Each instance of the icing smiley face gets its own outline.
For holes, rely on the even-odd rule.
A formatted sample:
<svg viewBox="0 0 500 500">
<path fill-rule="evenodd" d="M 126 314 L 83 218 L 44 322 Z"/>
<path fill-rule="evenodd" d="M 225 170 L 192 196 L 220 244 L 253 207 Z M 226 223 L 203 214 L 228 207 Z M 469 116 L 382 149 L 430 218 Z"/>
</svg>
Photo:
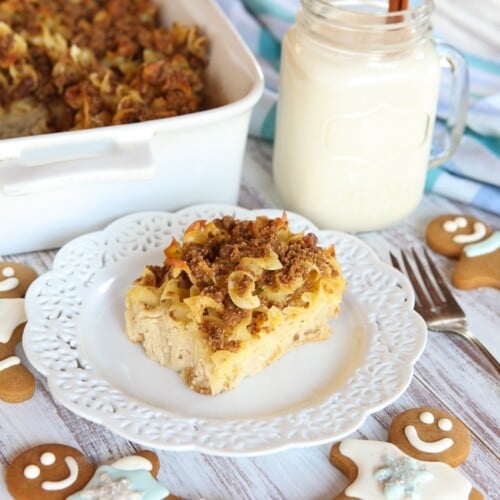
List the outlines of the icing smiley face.
<svg viewBox="0 0 500 500">
<path fill-rule="evenodd" d="M 444 215 L 433 219 L 427 227 L 426 234 L 426 240 L 429 246 L 437 252 L 443 255 L 454 258 L 459 258 L 465 246 L 477 243 L 487 238 L 492 232 L 491 228 L 474 217 L 466 215 Z"/>
<path fill-rule="evenodd" d="M 432 220 L 427 227 L 426 234 L 426 241 L 433 250 L 441 254 L 459 260 L 451 276 L 452 285 L 463 290 L 485 287 L 491 287 L 500 289 L 500 231 L 493 231 L 489 226 L 473 217 L 462 215 L 445 215 Z"/>
<path fill-rule="evenodd" d="M 29 449 L 18 456 L 6 469 L 6 482 L 8 490 L 16 500 L 87 500 L 91 499 L 108 500 L 140 500 L 183 500 L 182 498 L 170 494 L 167 488 L 156 480 L 160 465 L 159 457 L 153 451 L 141 450 L 130 456 L 120 458 L 109 465 L 102 465 L 95 469 L 80 451 L 69 446 L 56 444 L 45 444 Z"/>
<path fill-rule="evenodd" d="M 451 415 L 436 409 L 426 408 L 416 408 L 404 412 L 394 420 L 389 430 L 389 441 L 396 444 L 403 451 L 410 456 L 420 460 L 444 462 L 454 467 L 463 462 L 470 451 L 471 440 L 469 431 L 461 421 Z"/>
<path fill-rule="evenodd" d="M 487 233 L 486 225 L 482 222 L 478 221 L 474 222 L 472 226 L 472 232 L 464 233 L 462 232 L 458 233 L 459 229 L 469 228 L 469 224 L 466 218 L 462 216 L 459 216 L 452 220 L 448 219 L 443 224 L 443 230 L 449 233 L 453 233 L 452 237 L 452 241 L 461 244 L 476 243 L 484 239 Z"/>
<path fill-rule="evenodd" d="M 6 480 L 7 486 L 12 495 L 18 500 L 29 499 L 51 500 L 64 499 L 69 495 L 81 489 L 89 480 L 94 472 L 94 468 L 86 458 L 77 450 L 69 446 L 54 444 L 47 444 L 32 448 L 18 456 L 7 469 Z"/>
</svg>

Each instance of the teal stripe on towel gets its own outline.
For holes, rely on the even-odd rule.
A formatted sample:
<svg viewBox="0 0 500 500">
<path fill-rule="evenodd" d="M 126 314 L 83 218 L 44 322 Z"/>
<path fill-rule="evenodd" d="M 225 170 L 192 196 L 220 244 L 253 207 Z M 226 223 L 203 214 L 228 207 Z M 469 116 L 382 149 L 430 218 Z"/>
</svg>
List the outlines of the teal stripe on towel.
<svg viewBox="0 0 500 500">
<path fill-rule="evenodd" d="M 474 67 L 483 71 L 491 73 L 495 75 L 500 75 L 500 61 L 492 60 L 483 58 L 475 54 L 468 53 L 464 53 L 464 56 L 469 64 Z"/>
<path fill-rule="evenodd" d="M 296 13 L 295 11 L 289 10 L 283 6 L 273 2 L 269 2 L 268 0 L 243 0 L 243 2 L 248 9 L 254 14 L 258 16 L 261 15 L 269 15 L 277 18 L 283 21 L 289 22 L 290 24 L 294 22 Z"/>
<path fill-rule="evenodd" d="M 435 167 L 433 168 L 428 170 L 426 178 L 425 191 L 430 192 L 431 192 L 437 179 L 443 174 L 443 171 L 441 167 Z"/>
<path fill-rule="evenodd" d="M 500 137 L 488 136 L 481 135 L 468 128 L 467 128 L 465 132 L 468 135 L 472 137 L 479 142 L 486 148 L 494 154 L 500 158 Z"/>
<path fill-rule="evenodd" d="M 269 61 L 278 69 L 279 67 L 279 62 L 281 55 L 281 44 L 266 30 L 262 28 L 259 39 L 258 46 L 258 52 L 260 56 Z"/>
<path fill-rule="evenodd" d="M 275 131 L 276 115 L 276 108 L 278 107 L 274 104 L 269 110 L 263 122 L 261 131 L 263 139 L 273 140 Z"/>
</svg>

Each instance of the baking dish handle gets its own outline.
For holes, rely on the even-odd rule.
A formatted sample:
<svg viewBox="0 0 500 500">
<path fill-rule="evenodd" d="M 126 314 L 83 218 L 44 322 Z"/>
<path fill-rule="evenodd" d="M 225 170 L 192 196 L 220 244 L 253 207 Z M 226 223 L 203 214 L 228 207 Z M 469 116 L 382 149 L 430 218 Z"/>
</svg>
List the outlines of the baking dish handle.
<svg viewBox="0 0 500 500">
<path fill-rule="evenodd" d="M 8 160 L 0 163 L 0 181 L 2 194 L 9 196 L 22 196 L 63 187 L 72 187 L 83 184 L 119 181 L 133 181 L 150 179 L 154 173 L 154 166 L 152 153 L 149 144 L 137 144 L 121 145 L 114 153 L 97 157 L 54 162 L 41 165 L 30 165 L 24 164 L 18 160 Z"/>
</svg>

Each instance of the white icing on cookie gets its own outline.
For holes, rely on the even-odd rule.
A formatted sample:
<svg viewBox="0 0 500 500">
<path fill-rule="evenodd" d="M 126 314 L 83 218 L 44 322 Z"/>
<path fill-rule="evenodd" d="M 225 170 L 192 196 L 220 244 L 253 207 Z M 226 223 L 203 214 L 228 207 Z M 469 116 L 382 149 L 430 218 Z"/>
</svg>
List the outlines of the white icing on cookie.
<svg viewBox="0 0 500 500">
<path fill-rule="evenodd" d="M 0 361 L 0 372 L 9 368 L 16 365 L 20 364 L 20 359 L 16 356 L 10 356 Z"/>
<path fill-rule="evenodd" d="M 8 278 L 5 280 L 0 281 L 0 292 L 10 292 L 11 290 L 15 290 L 19 285 L 19 280 L 16 278 Z"/>
<path fill-rule="evenodd" d="M 15 275 L 15 271 L 12 267 L 8 266 L 4 268 L 3 267 L 2 274 L 5 278 L 10 278 L 14 276 Z"/>
<path fill-rule="evenodd" d="M 419 436 L 415 427 L 411 425 L 405 427 L 404 431 L 407 438 L 410 443 L 413 447 L 419 451 L 427 453 L 440 453 L 445 451 L 454 445 L 454 441 L 450 438 L 443 438 L 439 440 L 431 442 L 422 441 Z"/>
<path fill-rule="evenodd" d="M 40 468 L 37 466 L 32 464 L 27 466 L 26 466 L 23 472 L 25 478 L 28 479 L 33 479 L 37 478 L 40 474 Z"/>
<path fill-rule="evenodd" d="M 468 226 L 467 220 L 465 217 L 459 216 L 454 219 L 450 219 L 445 221 L 443 224 L 443 228 L 446 232 L 450 232 L 451 233 L 455 232 L 460 228 L 464 228 Z"/>
<path fill-rule="evenodd" d="M 467 234 L 458 234 L 453 237 L 453 241 L 460 244 L 465 243 L 471 243 L 476 242 L 480 240 L 486 236 L 487 230 L 485 224 L 481 222 L 475 222 L 473 226 L 474 232 Z"/>
<path fill-rule="evenodd" d="M 0 343 L 6 343 L 9 341 L 14 330 L 18 325 L 26 321 L 26 317 L 23 298 L 11 298 L 7 299 L 0 299 Z"/>
<path fill-rule="evenodd" d="M 14 276 L 15 272 L 12 267 L 6 267 L 2 270 L 2 274 L 5 279 L 0 279 L 0 292 L 5 292 L 13 290 L 18 287 L 20 282 L 18 278 Z"/>
<path fill-rule="evenodd" d="M 69 475 L 65 479 L 58 481 L 46 481 L 42 482 L 41 486 L 43 490 L 48 491 L 59 491 L 65 489 L 69 487 L 78 479 L 79 471 L 78 464 L 74 457 L 68 456 L 64 458 L 64 459 L 69 471 Z"/>
<path fill-rule="evenodd" d="M 441 430 L 446 432 L 450 431 L 453 427 L 453 424 L 451 420 L 447 418 L 443 418 L 438 421 L 438 426 Z"/>
<path fill-rule="evenodd" d="M 422 412 L 419 416 L 419 420 L 423 423 L 427 424 L 431 424 L 433 423 L 435 419 L 433 414 L 430 412 Z"/>
<path fill-rule="evenodd" d="M 458 227 L 454 220 L 446 220 L 443 224 L 443 230 L 447 232 L 452 233 L 457 231 Z"/>
<path fill-rule="evenodd" d="M 50 452 L 45 452 L 40 456 L 40 461 L 43 465 L 48 466 L 54 464 L 56 460 L 56 457 L 54 453 Z"/>
<path fill-rule="evenodd" d="M 153 469 L 153 465 L 146 457 L 134 455 L 121 458 L 116 461 L 112 464 L 112 467 L 122 470 L 143 470 L 150 471 Z"/>
<path fill-rule="evenodd" d="M 384 457 L 390 456 L 396 459 L 408 456 L 391 443 L 377 441 L 346 439 L 340 443 L 340 451 L 343 455 L 348 457 L 356 463 L 358 471 L 357 477 L 353 483 L 349 485 L 345 492 L 347 496 L 365 500 L 386 500 L 384 493 L 375 476 L 374 472 L 384 466 Z M 418 485 L 419 498 L 423 499 L 456 500 L 467 500 L 472 489 L 471 483 L 456 470 L 447 464 L 439 462 L 422 461 L 413 459 L 422 468 L 432 474 L 432 478 Z"/>
</svg>

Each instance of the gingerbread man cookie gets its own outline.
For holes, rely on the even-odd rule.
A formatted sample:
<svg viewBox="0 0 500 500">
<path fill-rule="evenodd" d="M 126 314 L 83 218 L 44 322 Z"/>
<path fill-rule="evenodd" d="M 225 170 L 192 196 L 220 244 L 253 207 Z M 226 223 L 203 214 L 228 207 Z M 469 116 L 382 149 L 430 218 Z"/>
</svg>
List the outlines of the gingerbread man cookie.
<svg viewBox="0 0 500 500">
<path fill-rule="evenodd" d="M 388 440 L 400 448 L 403 452 L 420 460 L 445 462 L 454 468 L 464 462 L 470 451 L 471 445 L 470 433 L 464 424 L 457 418 L 441 410 L 430 408 L 418 408 L 408 410 L 397 416 L 389 427 Z"/>
<path fill-rule="evenodd" d="M 69 495 L 82 489 L 92 476 L 95 468 L 79 450 L 69 446 L 58 444 L 43 444 L 30 449 L 20 454 L 6 469 L 6 483 L 9 491 L 15 500 L 65 500 Z"/>
<path fill-rule="evenodd" d="M 500 289 L 500 231 L 493 232 L 491 228 L 481 221 L 472 216 L 458 215 L 443 215 L 431 221 L 427 227 L 426 234 L 426 242 L 432 249 L 441 254 L 459 260 L 452 274 L 452 282 L 455 287 L 462 289 L 472 289 L 482 287 L 491 287 Z"/>
<path fill-rule="evenodd" d="M 333 446 L 330 453 L 330 462 L 346 475 L 349 483 L 343 492 L 334 499 L 385 500 L 479 500 L 485 497 L 473 488 L 470 482 L 452 467 L 464 461 L 470 449 L 470 435 L 465 425 L 453 416 L 432 408 L 417 408 L 404 412 L 395 419 L 389 431 L 390 443 L 380 441 L 347 439 Z"/>
<path fill-rule="evenodd" d="M 0 400 L 12 403 L 22 402 L 33 395 L 35 387 L 35 378 L 21 363 L 20 359 L 15 352 L 16 347 L 21 341 L 26 319 L 24 305 L 24 296 L 29 286 L 37 276 L 34 270 L 25 265 L 9 262 L 0 262 Z"/>
<path fill-rule="evenodd" d="M 159 458 L 154 452 L 146 450 L 140 451 L 133 455 L 121 458 L 108 465 L 102 465 L 96 469 L 79 450 L 69 446 L 58 444 L 45 444 L 30 449 L 20 454 L 6 469 L 6 482 L 8 490 L 16 500 L 98 500 L 134 499 L 149 500 L 183 500 L 180 498 L 169 494 L 168 489 L 156 480 L 160 465 Z"/>
</svg>

